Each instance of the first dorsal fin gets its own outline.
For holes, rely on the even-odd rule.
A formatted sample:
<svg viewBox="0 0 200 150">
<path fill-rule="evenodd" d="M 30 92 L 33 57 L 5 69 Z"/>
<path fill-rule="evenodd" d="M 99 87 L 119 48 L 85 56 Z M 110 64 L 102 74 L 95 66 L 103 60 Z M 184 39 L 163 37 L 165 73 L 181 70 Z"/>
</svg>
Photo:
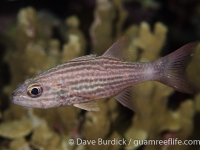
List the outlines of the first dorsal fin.
<svg viewBox="0 0 200 150">
<path fill-rule="evenodd" d="M 86 60 L 95 59 L 96 57 L 96 55 L 94 54 L 89 54 L 91 55 L 87 55 L 75 58 L 69 61 L 70 62 L 84 61 Z"/>
<path fill-rule="evenodd" d="M 109 57 L 117 59 L 124 61 L 130 61 L 130 59 L 131 59 L 129 54 L 128 51 L 130 42 L 130 38 L 128 36 L 124 36 L 121 38 L 110 47 L 102 56 L 107 57 Z"/>
</svg>

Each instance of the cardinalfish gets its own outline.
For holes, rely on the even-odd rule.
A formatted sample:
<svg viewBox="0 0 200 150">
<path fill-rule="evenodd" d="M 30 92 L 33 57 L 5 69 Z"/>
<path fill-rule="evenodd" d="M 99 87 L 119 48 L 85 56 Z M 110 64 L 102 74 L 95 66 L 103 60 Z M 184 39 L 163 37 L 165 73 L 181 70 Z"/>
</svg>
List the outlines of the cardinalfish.
<svg viewBox="0 0 200 150">
<path fill-rule="evenodd" d="M 130 109 L 134 110 L 133 101 L 135 100 L 131 98 L 131 86 L 142 82 L 151 81 L 158 81 L 180 92 L 187 93 L 193 93 L 191 86 L 185 76 L 185 69 L 195 50 L 197 48 L 198 42 L 194 42 L 187 44 L 168 55 L 152 62 L 143 62 L 137 63 L 128 61 L 127 48 L 128 50 L 127 37 L 122 37 L 107 50 L 103 55 L 98 57 L 95 55 L 88 55 L 76 58 L 70 61 L 49 69 L 32 78 L 28 79 L 12 93 L 12 99 L 13 103 L 27 107 L 44 108 L 48 108 L 72 105 L 79 108 L 90 111 L 97 111 L 100 109 L 94 100 L 113 97 L 119 102 Z"/>
</svg>

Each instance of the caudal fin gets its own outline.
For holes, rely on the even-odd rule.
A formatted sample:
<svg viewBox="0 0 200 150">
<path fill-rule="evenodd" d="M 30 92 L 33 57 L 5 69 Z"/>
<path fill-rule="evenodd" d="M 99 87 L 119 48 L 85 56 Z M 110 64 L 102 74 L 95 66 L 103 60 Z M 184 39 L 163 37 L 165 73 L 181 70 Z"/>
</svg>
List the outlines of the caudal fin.
<svg viewBox="0 0 200 150">
<path fill-rule="evenodd" d="M 191 94 L 194 92 L 193 87 L 188 81 L 186 77 L 185 69 L 186 69 L 188 63 L 194 55 L 194 51 L 197 49 L 199 42 L 191 42 L 193 43 L 189 43 L 183 46 L 174 52 L 154 62 L 158 71 L 157 78 L 156 80 L 173 88 L 178 91 Z"/>
</svg>

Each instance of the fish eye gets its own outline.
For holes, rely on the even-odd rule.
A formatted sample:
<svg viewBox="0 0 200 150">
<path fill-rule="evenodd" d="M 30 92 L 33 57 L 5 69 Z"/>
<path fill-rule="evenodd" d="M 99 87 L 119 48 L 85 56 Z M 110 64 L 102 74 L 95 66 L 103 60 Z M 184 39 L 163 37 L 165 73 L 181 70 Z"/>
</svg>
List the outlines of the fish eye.
<svg viewBox="0 0 200 150">
<path fill-rule="evenodd" d="M 43 89 L 38 83 L 36 83 L 29 85 L 29 87 L 27 89 L 27 94 L 31 97 L 33 98 L 38 97 L 42 95 Z"/>
</svg>

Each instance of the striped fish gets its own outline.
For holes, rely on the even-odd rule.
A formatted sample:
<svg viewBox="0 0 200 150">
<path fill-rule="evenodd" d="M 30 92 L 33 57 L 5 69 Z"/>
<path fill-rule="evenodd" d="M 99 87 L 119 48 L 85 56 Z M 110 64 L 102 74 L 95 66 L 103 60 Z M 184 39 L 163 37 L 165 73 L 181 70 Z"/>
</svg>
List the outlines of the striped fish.
<svg viewBox="0 0 200 150">
<path fill-rule="evenodd" d="M 19 105 L 38 108 L 48 108 L 72 105 L 79 108 L 90 111 L 98 111 L 99 108 L 95 100 L 105 98 L 113 97 L 123 105 L 133 110 L 134 110 L 134 99 L 131 99 L 131 86 L 146 81 L 158 81 L 171 87 L 178 91 L 186 93 L 192 93 L 192 89 L 185 77 L 185 69 L 187 64 L 191 58 L 199 42 L 193 42 L 185 45 L 174 52 L 153 62 L 134 63 L 129 61 L 127 57 L 128 41 L 127 37 L 122 37 L 107 50 L 103 55 L 98 57 L 95 55 L 89 55 L 76 58 L 70 61 L 49 69 L 34 77 L 26 80 L 23 84 L 14 91 L 12 95 L 12 101 Z"/>
</svg>

